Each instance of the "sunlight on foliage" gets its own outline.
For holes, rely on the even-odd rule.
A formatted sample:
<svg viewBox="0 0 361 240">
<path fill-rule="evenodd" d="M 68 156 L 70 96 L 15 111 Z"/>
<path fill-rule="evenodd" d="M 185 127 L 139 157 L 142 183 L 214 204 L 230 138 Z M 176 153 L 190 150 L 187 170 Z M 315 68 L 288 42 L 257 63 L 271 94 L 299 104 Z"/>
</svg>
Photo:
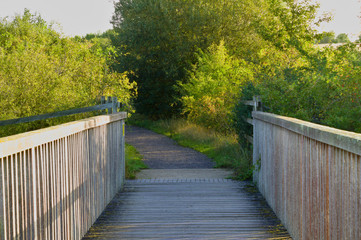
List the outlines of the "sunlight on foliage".
<svg viewBox="0 0 361 240">
<path fill-rule="evenodd" d="M 232 57 L 228 54 L 223 41 L 218 45 L 212 45 L 207 52 L 199 51 L 197 64 L 193 65 L 193 69 L 190 73 L 190 77 L 187 83 L 180 85 L 185 92 L 181 100 L 184 107 L 184 114 L 187 114 L 188 119 L 196 123 L 209 128 L 213 128 L 219 131 L 231 131 L 232 127 L 232 118 L 231 114 L 235 104 L 240 94 L 242 85 L 253 80 L 252 64 L 246 62 L 246 61 Z"/>
<path fill-rule="evenodd" d="M 100 96 L 105 95 L 117 96 L 120 101 L 130 108 L 132 98 L 136 92 L 136 83 L 130 83 L 127 77 L 127 73 L 118 73 L 112 72 L 107 64 L 107 54 L 97 43 L 86 41 L 78 41 L 77 39 L 63 38 L 48 25 L 40 16 L 31 14 L 27 9 L 23 15 L 18 15 L 12 19 L 6 18 L 0 20 L 0 120 L 24 117 L 74 108 L 89 106 L 99 102 Z M 49 125 L 51 121 L 39 123 L 39 127 Z M 6 129 L 0 129 L 6 134 L 11 129 L 17 127 L 11 127 Z M 37 123 L 33 123 L 31 127 L 25 129 L 33 129 Z"/>
<path fill-rule="evenodd" d="M 152 121 L 142 115 L 136 114 L 129 119 L 129 123 L 142 127 L 144 127 L 159 133 L 170 137 L 176 141 L 181 145 L 187 147 L 192 148 L 206 155 L 215 161 L 217 168 L 228 168 L 234 170 L 234 178 L 240 180 L 252 179 L 252 149 L 243 147 L 238 143 L 236 134 L 232 133 L 227 134 L 218 132 L 214 130 L 203 127 L 183 119 L 173 119 Z"/>
</svg>

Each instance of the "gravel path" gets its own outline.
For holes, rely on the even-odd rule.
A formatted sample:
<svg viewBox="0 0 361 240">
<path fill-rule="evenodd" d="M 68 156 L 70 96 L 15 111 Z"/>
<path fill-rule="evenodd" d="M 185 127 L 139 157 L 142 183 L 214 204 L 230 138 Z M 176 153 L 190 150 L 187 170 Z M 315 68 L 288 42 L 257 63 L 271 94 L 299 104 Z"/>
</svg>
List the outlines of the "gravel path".
<svg viewBox="0 0 361 240">
<path fill-rule="evenodd" d="M 173 140 L 163 135 L 155 133 L 149 130 L 143 128 L 132 126 L 126 126 L 126 132 L 125 137 L 127 143 L 135 147 L 143 157 L 144 162 L 150 169 L 203 169 L 212 168 L 216 165 L 212 160 L 205 155 L 192 149 L 180 146 Z"/>
</svg>

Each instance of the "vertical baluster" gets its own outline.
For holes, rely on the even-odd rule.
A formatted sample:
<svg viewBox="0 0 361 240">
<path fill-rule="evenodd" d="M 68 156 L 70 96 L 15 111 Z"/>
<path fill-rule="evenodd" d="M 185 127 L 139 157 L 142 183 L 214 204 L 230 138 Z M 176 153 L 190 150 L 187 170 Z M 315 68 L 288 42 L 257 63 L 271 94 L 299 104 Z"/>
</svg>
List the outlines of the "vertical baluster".
<svg viewBox="0 0 361 240">
<path fill-rule="evenodd" d="M 51 208 L 51 235 L 51 239 L 56 239 L 57 220 L 56 207 L 56 168 L 55 164 L 56 160 L 55 149 L 55 141 L 50 142 L 50 156 L 52 157 L 50 163 L 49 161 L 50 171 L 50 175 L 51 179 L 49 189 L 51 192 L 51 200 L 50 204 Z"/>
<path fill-rule="evenodd" d="M 38 233 L 39 239 L 43 239 L 45 238 L 44 234 L 43 219 L 43 211 L 44 213 L 43 207 L 44 209 L 43 199 L 42 194 L 43 196 L 43 183 L 44 179 L 42 173 L 43 169 L 42 166 L 43 156 L 42 145 L 41 145 L 37 147 L 36 158 L 36 181 L 37 183 L 36 188 L 37 204 L 37 208 L 38 224 L 37 222 L 38 229 Z"/>
<path fill-rule="evenodd" d="M 2 157 L 1 159 L 0 157 L 0 187 L 1 185 L 0 194 L 0 239 L 7 239 L 7 217 L 6 200 L 6 189 L 5 185 L 6 181 L 6 171 L 5 166 L 6 168 L 5 161 L 7 160 L 6 157 Z"/>
</svg>

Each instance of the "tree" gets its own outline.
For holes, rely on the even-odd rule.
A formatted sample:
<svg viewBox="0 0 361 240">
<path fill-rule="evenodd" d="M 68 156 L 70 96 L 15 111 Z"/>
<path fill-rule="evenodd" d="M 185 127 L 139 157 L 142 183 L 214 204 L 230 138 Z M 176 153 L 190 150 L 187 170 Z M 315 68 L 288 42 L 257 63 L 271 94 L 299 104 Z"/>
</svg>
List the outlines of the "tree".
<svg viewBox="0 0 361 240">
<path fill-rule="evenodd" d="M 335 40 L 335 33 L 333 32 L 324 32 L 320 34 L 320 38 L 319 43 L 322 44 L 329 43 L 333 43 Z"/>
<path fill-rule="evenodd" d="M 96 42 L 83 41 L 76 38 L 63 38 L 55 31 L 38 15 L 33 15 L 27 9 L 24 14 L 11 18 L 0 19 L 0 99 L 5 100 L 0 102 L 0 120 L 28 116 L 92 105 L 103 95 L 107 94 L 116 96 L 125 104 L 130 102 L 135 85 L 129 83 L 126 73 L 118 73 L 111 71 L 108 65 L 109 61 L 109 52 Z M 2 128 L 0 134 L 8 134 L 7 130 Z M 30 123 L 30 129 L 34 127 L 34 123 Z M 41 126 L 51 123 L 48 121 Z"/>
<path fill-rule="evenodd" d="M 340 34 L 336 36 L 338 37 L 336 37 L 334 42 L 337 43 L 346 43 L 350 42 L 350 41 L 347 34 L 343 33 Z"/>
<path fill-rule="evenodd" d="M 139 93 L 136 103 L 137 110 L 154 118 L 167 117 L 180 112 L 181 104 L 176 100 L 181 98 L 181 94 L 176 87 L 177 82 L 187 83 L 187 70 L 197 62 L 196 53 L 199 49 L 204 51 L 213 44 L 219 44 L 222 40 L 230 55 L 259 65 L 264 61 L 276 63 L 281 59 L 290 56 L 295 56 L 294 52 L 302 52 L 305 56 L 308 49 L 313 45 L 315 32 L 310 28 L 310 24 L 315 20 L 315 10 L 318 6 L 291 0 L 267 0 L 259 1 L 247 0 L 241 1 L 227 0 L 223 1 L 213 0 L 206 1 L 196 0 L 123 0 L 115 3 L 115 12 L 112 22 L 115 30 L 118 34 L 118 41 L 113 43 L 119 48 L 121 53 L 118 59 L 118 71 L 130 71 L 134 73 L 132 79 L 138 83 Z M 298 61 L 299 56 L 291 60 Z M 273 59 L 268 61 L 265 56 Z M 263 52 L 268 52 L 267 56 Z"/>
<path fill-rule="evenodd" d="M 125 0 L 115 3 L 115 13 L 112 21 L 119 38 L 117 45 L 122 53 L 118 59 L 120 72 L 125 70 L 134 72 L 133 80 L 138 81 L 139 93 L 136 103 L 137 110 L 152 117 L 168 117 L 180 111 L 179 98 L 180 94 L 174 86 L 179 82 L 186 82 L 187 75 L 186 71 L 196 60 L 195 53 L 197 49 L 205 50 L 212 44 L 224 40 L 227 47 L 232 54 L 236 53 L 245 57 L 252 58 L 259 48 L 257 44 L 258 38 L 250 26 L 250 13 L 247 3 L 252 1 L 233 1 L 229 0 L 220 2 L 215 0 L 211 1 L 187 0 Z"/>
<path fill-rule="evenodd" d="M 181 86 L 184 92 L 181 100 L 184 107 L 184 111 L 187 115 L 189 120 L 203 126 L 223 132 L 232 131 L 232 111 L 236 103 L 243 85 L 253 80 L 253 66 L 245 61 L 233 57 L 228 54 L 223 41 L 218 45 L 213 45 L 204 52 L 200 50 L 197 56 L 197 64 L 193 65 L 193 69 L 190 73 L 189 81 Z"/>
</svg>

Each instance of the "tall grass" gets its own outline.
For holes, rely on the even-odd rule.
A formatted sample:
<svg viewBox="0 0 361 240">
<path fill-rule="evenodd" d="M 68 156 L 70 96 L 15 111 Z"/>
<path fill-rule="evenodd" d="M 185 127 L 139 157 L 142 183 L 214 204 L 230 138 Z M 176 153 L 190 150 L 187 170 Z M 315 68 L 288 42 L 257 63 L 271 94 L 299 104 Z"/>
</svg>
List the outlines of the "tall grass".
<svg viewBox="0 0 361 240">
<path fill-rule="evenodd" d="M 132 146 L 128 144 L 125 144 L 125 174 L 126 179 L 135 179 L 136 177 L 136 173 L 138 172 L 142 169 L 144 169 L 148 168 L 142 160 L 143 158 L 141 154 Z"/>
<path fill-rule="evenodd" d="M 140 115 L 133 115 L 128 121 L 128 123 L 134 125 L 146 128 L 167 136 L 173 139 L 182 146 L 189 147 L 203 153 L 215 161 L 217 168 L 228 168 L 234 170 L 234 179 L 245 180 L 251 178 L 253 168 L 251 162 L 252 154 L 251 149 L 242 146 L 238 143 L 236 134 L 223 134 L 210 129 L 208 129 L 182 119 L 175 119 L 152 121 Z"/>
</svg>

